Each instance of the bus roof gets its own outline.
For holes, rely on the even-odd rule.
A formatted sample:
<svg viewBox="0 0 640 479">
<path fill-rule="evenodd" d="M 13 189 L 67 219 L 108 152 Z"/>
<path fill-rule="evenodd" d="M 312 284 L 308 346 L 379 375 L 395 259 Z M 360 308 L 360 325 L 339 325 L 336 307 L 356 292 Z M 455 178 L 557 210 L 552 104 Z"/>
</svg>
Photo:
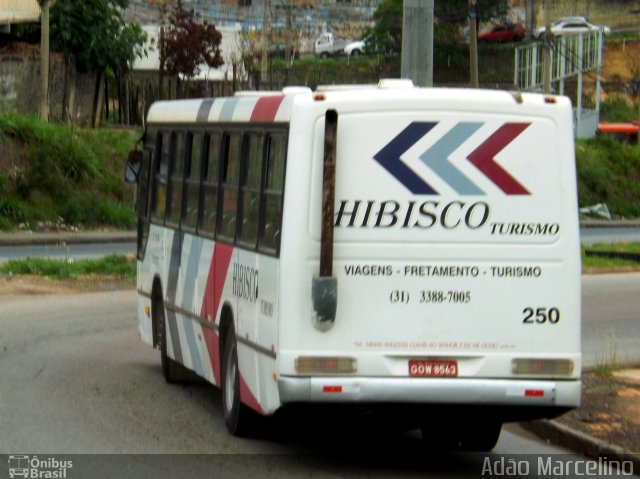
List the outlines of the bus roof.
<svg viewBox="0 0 640 479">
<path fill-rule="evenodd" d="M 307 87 L 286 87 L 281 91 L 239 91 L 234 97 L 165 101 L 155 102 L 150 108 L 147 119 L 147 123 L 188 123 L 231 122 L 288 123 L 291 117 L 294 99 L 299 96 L 317 101 L 332 100 L 342 103 L 382 100 L 405 100 L 412 103 L 419 98 L 431 101 L 452 98 L 474 102 L 478 101 L 495 103 L 506 102 L 512 103 L 553 104 L 558 103 L 558 97 L 546 96 L 535 94 L 510 93 L 497 90 L 484 90 L 480 93 L 474 89 L 416 88 L 411 81 L 390 79 L 371 85 L 339 85 L 319 86 L 315 93 Z"/>
</svg>

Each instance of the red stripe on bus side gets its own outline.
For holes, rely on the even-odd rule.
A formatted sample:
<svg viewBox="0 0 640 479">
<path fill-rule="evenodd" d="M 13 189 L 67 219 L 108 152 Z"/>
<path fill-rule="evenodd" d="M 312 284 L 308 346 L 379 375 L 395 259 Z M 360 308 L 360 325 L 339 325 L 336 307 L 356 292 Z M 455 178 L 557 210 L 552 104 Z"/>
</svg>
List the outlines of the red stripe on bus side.
<svg viewBox="0 0 640 479">
<path fill-rule="evenodd" d="M 214 251 L 208 274 L 201 311 L 201 317 L 206 321 L 215 322 L 220 305 L 222 293 L 234 250 L 232 246 L 219 243 L 214 244 Z M 216 384 L 220 384 L 220 352 L 219 338 L 218 334 L 209 328 L 204 327 L 203 332 L 207 346 Z"/>
<path fill-rule="evenodd" d="M 259 122 L 273 122 L 280 106 L 285 96 L 267 96 L 265 97 L 260 97 L 257 102 L 253 110 L 250 121 Z"/>
</svg>

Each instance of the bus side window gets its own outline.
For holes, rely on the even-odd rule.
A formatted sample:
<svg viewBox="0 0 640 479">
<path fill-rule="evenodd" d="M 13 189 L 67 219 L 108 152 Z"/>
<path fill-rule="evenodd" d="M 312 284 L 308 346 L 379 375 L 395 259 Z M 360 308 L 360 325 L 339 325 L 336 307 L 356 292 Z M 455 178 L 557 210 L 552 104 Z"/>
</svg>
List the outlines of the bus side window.
<svg viewBox="0 0 640 479">
<path fill-rule="evenodd" d="M 186 151 L 188 156 L 185 167 L 184 200 L 182 215 L 182 227 L 189 231 L 195 232 L 198 221 L 201 169 L 201 161 L 203 137 L 201 133 L 189 133 L 187 137 Z"/>
<path fill-rule="evenodd" d="M 217 231 L 217 237 L 227 241 L 233 243 L 237 226 L 238 193 L 241 156 L 241 137 L 240 133 L 233 132 L 223 135 L 223 153 L 221 165 L 220 185 L 221 191 L 221 204 L 219 208 Z"/>
<path fill-rule="evenodd" d="M 208 133 L 205 139 L 205 150 L 204 167 L 202 189 L 202 210 L 199 220 L 199 231 L 212 237 L 215 233 L 217 214 L 218 192 L 218 183 L 219 173 L 218 169 L 221 143 L 221 136 L 219 132 Z"/>
<path fill-rule="evenodd" d="M 170 161 L 169 202 L 167 206 L 168 211 L 167 222 L 174 225 L 179 225 L 182 208 L 182 198 L 184 170 L 184 132 L 177 132 L 173 134 L 172 154 Z"/>
<path fill-rule="evenodd" d="M 241 188 L 240 213 L 241 223 L 239 227 L 238 242 L 253 249 L 256 247 L 258 235 L 258 228 L 260 208 L 260 188 L 262 172 L 262 161 L 264 152 L 263 143 L 263 135 L 260 133 L 250 132 L 245 135 L 244 146 L 243 163 L 241 169 Z"/>
<path fill-rule="evenodd" d="M 285 134 L 271 134 L 267 140 L 267 146 L 266 171 L 264 177 L 263 203 L 264 219 L 261 225 L 261 230 L 259 236 L 259 250 L 273 254 L 277 254 L 279 250 L 282 213 L 282 207 L 284 187 L 284 180 L 287 140 Z"/>
<path fill-rule="evenodd" d="M 156 153 L 156 157 L 153 181 L 152 219 L 164 224 L 164 220 L 166 209 L 166 204 L 167 182 L 170 148 L 170 141 L 171 137 L 169 131 L 163 131 L 158 134 Z"/>
</svg>

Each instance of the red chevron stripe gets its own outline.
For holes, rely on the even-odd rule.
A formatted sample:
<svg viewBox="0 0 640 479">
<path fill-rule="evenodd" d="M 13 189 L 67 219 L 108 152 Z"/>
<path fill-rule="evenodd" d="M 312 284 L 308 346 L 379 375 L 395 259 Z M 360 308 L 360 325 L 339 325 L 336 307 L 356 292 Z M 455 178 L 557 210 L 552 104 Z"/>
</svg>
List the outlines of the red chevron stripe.
<svg viewBox="0 0 640 479">
<path fill-rule="evenodd" d="M 532 123 L 506 123 L 495 132 L 475 150 L 468 156 L 468 160 L 475 166 L 502 190 L 506 195 L 530 195 L 529 191 L 515 179 L 495 161 L 495 156 L 508 145 L 528 127 Z"/>
<path fill-rule="evenodd" d="M 255 122 L 273 122 L 281 103 L 284 99 L 284 96 L 267 96 L 259 98 L 252 112 L 250 121 Z"/>
<path fill-rule="evenodd" d="M 225 282 L 233 252 L 233 247 L 225 244 L 217 243 L 214 246 L 213 258 L 210 265 L 201 311 L 201 317 L 206 321 L 215 322 Z M 209 327 L 202 327 L 203 334 L 205 339 L 214 375 L 215 384 L 220 384 L 220 347 L 218 334 Z"/>
</svg>

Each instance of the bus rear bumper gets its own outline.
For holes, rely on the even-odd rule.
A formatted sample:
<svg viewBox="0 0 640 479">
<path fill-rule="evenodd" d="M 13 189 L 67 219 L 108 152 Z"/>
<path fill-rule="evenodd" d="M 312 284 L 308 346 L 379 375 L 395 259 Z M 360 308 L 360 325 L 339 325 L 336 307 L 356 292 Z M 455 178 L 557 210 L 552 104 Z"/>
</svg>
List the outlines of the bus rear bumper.
<svg viewBox="0 0 640 479">
<path fill-rule="evenodd" d="M 577 379 L 569 380 L 537 380 L 533 379 L 521 380 L 461 378 L 386 378 L 364 377 L 359 378 L 343 377 L 304 377 L 282 376 L 278 380 L 279 395 L 282 403 L 312 402 L 317 403 L 327 402 L 358 403 L 362 402 L 376 403 L 453 404 L 528 406 L 550 406 L 571 408 L 579 406 L 581 395 L 581 381 Z"/>
</svg>

